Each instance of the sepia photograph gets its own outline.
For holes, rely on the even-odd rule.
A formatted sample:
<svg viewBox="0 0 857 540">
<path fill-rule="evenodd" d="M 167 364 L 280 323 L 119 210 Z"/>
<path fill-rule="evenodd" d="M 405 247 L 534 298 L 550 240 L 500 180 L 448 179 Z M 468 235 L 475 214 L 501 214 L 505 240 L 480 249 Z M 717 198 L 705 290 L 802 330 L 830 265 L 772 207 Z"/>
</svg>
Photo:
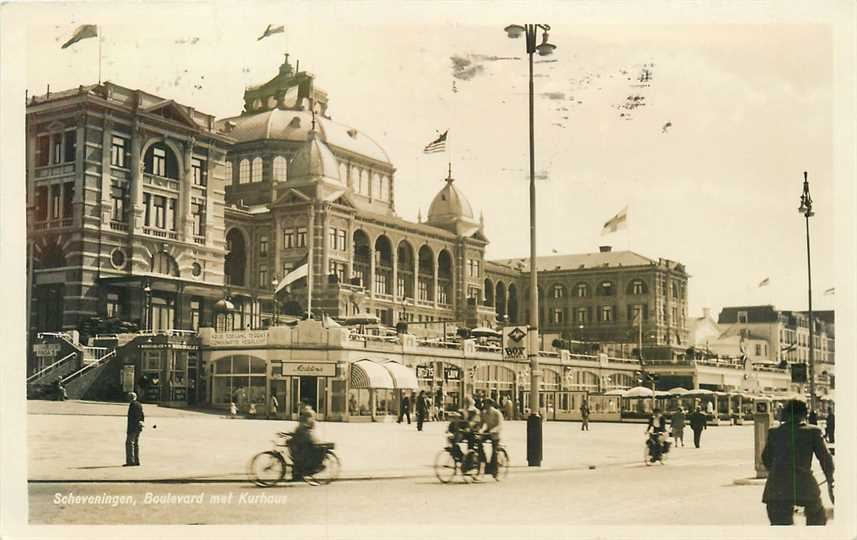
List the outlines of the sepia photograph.
<svg viewBox="0 0 857 540">
<path fill-rule="evenodd" d="M 10 538 L 175 537 L 452 538 L 855 538 L 855 154 L 855 4 L 847 2 L 570 2 L 563 3 L 211 2 L 13 2 L 0 5 L 2 267 L 4 286 L 2 408 L 3 536 Z"/>
</svg>

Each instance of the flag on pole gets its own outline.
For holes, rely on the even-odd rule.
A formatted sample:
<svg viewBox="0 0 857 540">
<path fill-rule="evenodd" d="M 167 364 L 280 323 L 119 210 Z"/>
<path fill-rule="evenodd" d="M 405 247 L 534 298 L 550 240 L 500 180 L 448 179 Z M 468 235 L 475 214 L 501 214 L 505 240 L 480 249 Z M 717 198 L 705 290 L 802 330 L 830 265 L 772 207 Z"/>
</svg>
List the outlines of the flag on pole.
<svg viewBox="0 0 857 540">
<path fill-rule="evenodd" d="M 761 281 L 758 285 L 758 287 L 763 287 L 769 285 L 770 281 L 770 278 L 767 278 L 767 277 Z"/>
<path fill-rule="evenodd" d="M 612 218 L 605 223 L 602 229 L 601 236 L 605 235 L 627 227 L 627 215 L 628 207 L 626 206 L 625 208 Z"/>
<path fill-rule="evenodd" d="M 269 24 L 261 36 L 256 39 L 259 41 L 274 34 L 279 33 L 284 33 L 285 29 L 284 25 L 276 26 Z"/>
<path fill-rule="evenodd" d="M 82 25 L 77 28 L 71 38 L 62 45 L 61 48 L 65 49 L 81 40 L 85 39 L 98 37 L 98 29 L 97 25 L 90 25 Z"/>
<path fill-rule="evenodd" d="M 448 130 L 447 130 L 426 146 L 423 151 L 426 154 L 438 153 L 446 151 L 446 142 L 447 138 Z"/>
<path fill-rule="evenodd" d="M 834 295 L 835 293 L 835 286 L 824 291 L 824 295 Z"/>
<path fill-rule="evenodd" d="M 285 288 L 299 279 L 307 277 L 308 273 L 308 261 L 305 259 L 298 267 L 290 271 L 278 284 L 274 292 L 275 295 Z"/>
</svg>

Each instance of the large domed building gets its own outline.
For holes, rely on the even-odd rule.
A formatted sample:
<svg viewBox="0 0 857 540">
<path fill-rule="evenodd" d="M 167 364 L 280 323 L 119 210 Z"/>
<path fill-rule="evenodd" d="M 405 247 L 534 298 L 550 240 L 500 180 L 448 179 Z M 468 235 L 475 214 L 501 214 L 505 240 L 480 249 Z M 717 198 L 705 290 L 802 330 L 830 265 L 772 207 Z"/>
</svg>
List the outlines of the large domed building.
<svg viewBox="0 0 857 540">
<path fill-rule="evenodd" d="M 495 310 L 481 302 L 484 279 L 484 254 L 487 241 L 468 201 L 450 176 L 430 206 L 426 222 L 405 221 L 395 213 L 396 171 L 386 152 L 373 138 L 357 129 L 331 120 L 327 93 L 316 86 L 313 74 L 292 67 L 287 56 L 277 75 L 267 83 L 246 89 L 242 114 L 217 121 L 217 130 L 236 141 L 226 156 L 225 233 L 229 253 L 225 265 L 226 280 L 238 312 L 223 324 L 237 328 L 274 310 L 269 300 L 277 285 L 311 257 L 309 275 L 281 289 L 275 300 L 288 314 L 300 314 L 311 304 L 312 313 L 343 317 L 365 312 L 376 315 L 388 325 L 401 321 L 466 321 L 473 325 L 494 324 Z"/>
</svg>

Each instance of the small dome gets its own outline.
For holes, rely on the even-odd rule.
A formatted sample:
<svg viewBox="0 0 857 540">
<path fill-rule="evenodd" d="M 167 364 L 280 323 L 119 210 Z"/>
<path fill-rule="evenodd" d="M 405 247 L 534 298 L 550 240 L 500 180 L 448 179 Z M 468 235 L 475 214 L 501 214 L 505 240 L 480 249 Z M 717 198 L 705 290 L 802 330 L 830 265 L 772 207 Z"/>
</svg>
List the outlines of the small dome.
<svg viewBox="0 0 857 540">
<path fill-rule="evenodd" d="M 318 137 L 311 133 L 308 141 L 296 154 L 287 170 L 287 180 L 291 181 L 307 177 L 314 178 L 322 177 L 341 183 L 339 172 L 338 162 L 329 148 Z"/>
<path fill-rule="evenodd" d="M 479 223 L 474 217 L 471 205 L 464 195 L 456 188 L 451 173 L 446 180 L 446 185 L 434 198 L 429 208 L 427 219 L 428 224 L 449 230 L 461 236 L 470 236 L 479 229 Z"/>
</svg>

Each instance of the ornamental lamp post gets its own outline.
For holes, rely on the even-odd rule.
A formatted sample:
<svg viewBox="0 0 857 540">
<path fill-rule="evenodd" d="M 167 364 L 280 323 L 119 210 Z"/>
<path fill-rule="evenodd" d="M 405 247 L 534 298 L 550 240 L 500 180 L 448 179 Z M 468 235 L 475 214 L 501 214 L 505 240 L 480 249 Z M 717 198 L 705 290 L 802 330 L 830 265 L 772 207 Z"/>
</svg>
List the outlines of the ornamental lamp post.
<svg viewBox="0 0 857 540">
<path fill-rule="evenodd" d="M 538 328 L 539 324 L 536 255 L 536 209 L 534 143 L 534 95 L 533 72 L 533 54 L 537 53 L 541 56 L 551 55 L 557 47 L 547 41 L 550 26 L 542 24 L 534 24 L 518 25 L 514 24 L 506 27 L 505 31 L 510 39 L 515 39 L 525 34 L 529 68 L 529 154 L 530 176 L 529 196 L 530 214 L 530 279 L 529 342 L 528 352 L 530 368 L 530 416 L 527 421 L 527 458 L 529 466 L 540 466 L 542 458 L 542 428 L 539 407 Z M 542 31 L 542 43 L 537 45 L 537 32 Z"/>
<path fill-rule="evenodd" d="M 274 322 L 273 320 L 274 325 L 277 325 L 279 321 L 279 313 L 277 297 L 277 287 L 279 282 L 275 276 L 272 280 L 272 284 L 274 291 L 272 297 L 274 313 Z"/>
<path fill-rule="evenodd" d="M 810 411 L 814 410 L 816 404 L 814 338 L 814 326 L 812 302 L 811 260 L 809 218 L 815 215 L 812 209 L 813 202 L 811 198 L 809 190 L 808 173 L 804 172 L 803 190 L 800 201 L 802 201 L 798 210 L 805 218 L 807 262 L 808 292 L 809 345 L 809 355 L 808 374 L 810 389 Z"/>
</svg>

